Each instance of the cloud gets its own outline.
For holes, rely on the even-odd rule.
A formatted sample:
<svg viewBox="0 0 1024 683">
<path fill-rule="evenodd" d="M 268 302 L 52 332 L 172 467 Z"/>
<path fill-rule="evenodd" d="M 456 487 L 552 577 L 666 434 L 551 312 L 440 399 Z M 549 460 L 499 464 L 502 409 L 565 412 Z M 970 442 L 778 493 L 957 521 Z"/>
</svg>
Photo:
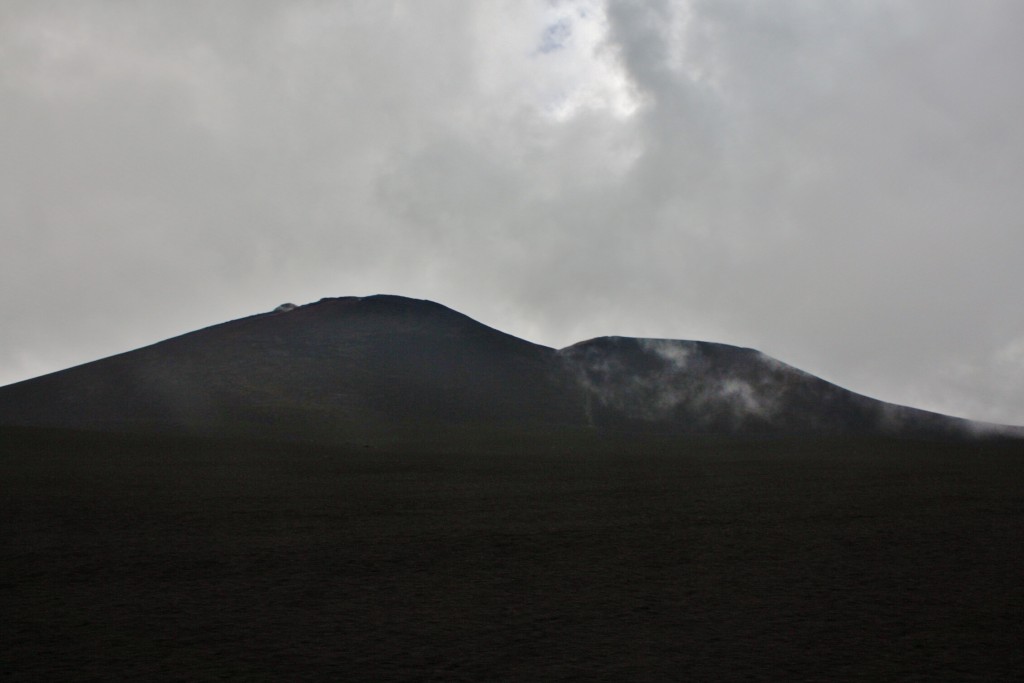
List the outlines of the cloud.
<svg viewBox="0 0 1024 683">
<path fill-rule="evenodd" d="M 668 419 L 696 420 L 700 429 L 716 421 L 726 420 L 736 427 L 759 425 L 777 415 L 785 398 L 794 370 L 766 356 L 737 349 L 711 348 L 689 341 L 643 338 L 639 339 L 610 337 L 574 345 L 562 351 L 562 357 L 586 393 L 588 418 L 593 422 L 595 405 L 611 408 L 616 414 L 644 421 L 662 421 Z M 732 359 L 733 365 L 724 364 L 716 355 L 724 350 Z"/>
<path fill-rule="evenodd" d="M 566 42 L 572 37 L 572 25 L 567 19 L 561 19 L 547 26 L 542 34 L 541 43 L 538 49 L 540 53 L 545 54 L 559 50 L 564 49 Z"/>
<path fill-rule="evenodd" d="M 1024 423 L 1024 375 L 1008 369 L 1005 350 L 1024 335 L 1022 197 L 1017 189 L 1024 170 L 1023 6 L 1009 0 L 971 4 L 932 0 L 844 3 L 712 1 L 408 2 L 7 2 L 0 9 L 0 183 L 4 328 L 0 335 L 0 381 L 11 381 L 292 301 L 381 291 L 436 299 L 501 329 L 556 347 L 603 334 L 709 339 L 754 347 L 864 394 L 984 419 Z"/>
</svg>

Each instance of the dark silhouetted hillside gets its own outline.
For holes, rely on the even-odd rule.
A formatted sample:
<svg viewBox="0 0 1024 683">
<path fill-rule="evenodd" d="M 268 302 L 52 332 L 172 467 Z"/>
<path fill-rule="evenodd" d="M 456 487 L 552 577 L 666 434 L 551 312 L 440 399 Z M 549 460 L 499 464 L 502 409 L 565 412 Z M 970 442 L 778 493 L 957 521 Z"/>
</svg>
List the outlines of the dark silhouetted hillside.
<svg viewBox="0 0 1024 683">
<path fill-rule="evenodd" d="M 967 421 L 878 401 L 844 389 L 751 349 L 707 342 L 613 337 L 604 337 L 576 344 L 558 352 L 574 369 L 588 399 L 586 411 L 592 424 L 624 430 L 669 433 L 776 435 L 886 434 L 912 436 L 952 436 L 979 429 Z"/>
<path fill-rule="evenodd" d="M 0 424 L 105 431 L 368 443 L 460 435 L 577 433 L 596 430 L 641 434 L 787 435 L 792 434 L 888 434 L 914 436 L 948 436 L 970 432 L 971 422 L 895 406 L 857 395 L 749 349 L 709 343 L 610 337 L 588 341 L 557 351 L 496 331 L 439 304 L 393 296 L 329 298 L 306 306 L 292 306 L 207 328 L 133 351 L 0 388 Z"/>
</svg>

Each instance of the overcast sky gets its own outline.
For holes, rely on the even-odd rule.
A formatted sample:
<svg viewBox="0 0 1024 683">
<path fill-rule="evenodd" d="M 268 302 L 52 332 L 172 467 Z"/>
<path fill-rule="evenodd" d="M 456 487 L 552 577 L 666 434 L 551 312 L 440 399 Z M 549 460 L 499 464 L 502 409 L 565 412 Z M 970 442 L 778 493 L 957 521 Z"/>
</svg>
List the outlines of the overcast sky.
<svg viewBox="0 0 1024 683">
<path fill-rule="evenodd" d="M 554 348 L 605 334 L 711 340 L 751 346 L 856 391 L 882 399 L 979 419 L 1024 424 L 1024 7 L 1018 0 L 681 1 L 189 1 L 3 0 L 0 11 L 0 385 L 77 364 L 226 320 L 330 296 L 393 293 L 438 301 L 502 330 Z"/>
</svg>

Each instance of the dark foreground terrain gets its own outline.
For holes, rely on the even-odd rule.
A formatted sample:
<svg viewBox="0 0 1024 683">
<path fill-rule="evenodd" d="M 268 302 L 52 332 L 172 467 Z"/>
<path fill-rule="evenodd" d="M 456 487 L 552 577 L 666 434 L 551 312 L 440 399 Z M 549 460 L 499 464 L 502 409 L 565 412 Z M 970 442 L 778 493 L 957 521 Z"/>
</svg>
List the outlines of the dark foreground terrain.
<svg viewBox="0 0 1024 683">
<path fill-rule="evenodd" d="M 2 522 L 0 667 L 10 680 L 161 679 L 344 680 L 1018 680 L 1024 665 L 1024 449 L 1019 442 L 943 444 L 889 440 L 635 442 L 576 438 L 552 447 L 512 442 L 468 449 L 425 448 L 413 453 L 362 448 L 248 445 L 242 442 L 115 438 L 7 429 L 0 440 Z"/>
</svg>

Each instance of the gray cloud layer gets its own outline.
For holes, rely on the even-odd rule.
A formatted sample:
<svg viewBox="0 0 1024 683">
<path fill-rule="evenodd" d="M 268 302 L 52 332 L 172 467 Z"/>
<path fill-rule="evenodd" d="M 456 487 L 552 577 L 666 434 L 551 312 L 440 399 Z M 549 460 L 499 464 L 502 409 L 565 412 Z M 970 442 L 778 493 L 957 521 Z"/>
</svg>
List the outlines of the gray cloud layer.
<svg viewBox="0 0 1024 683">
<path fill-rule="evenodd" d="M 852 389 L 884 399 L 976 418 L 1024 424 L 1024 194 L 1018 189 L 1024 174 L 1024 5 L 1013 0 L 814 3 L 793 1 L 333 2 L 11 2 L 0 5 L 0 230 L 2 236 L 0 382 L 14 381 L 242 315 L 331 295 L 389 292 L 437 300 L 498 328 L 554 347 L 602 334 L 708 339 L 751 346 Z"/>
</svg>

